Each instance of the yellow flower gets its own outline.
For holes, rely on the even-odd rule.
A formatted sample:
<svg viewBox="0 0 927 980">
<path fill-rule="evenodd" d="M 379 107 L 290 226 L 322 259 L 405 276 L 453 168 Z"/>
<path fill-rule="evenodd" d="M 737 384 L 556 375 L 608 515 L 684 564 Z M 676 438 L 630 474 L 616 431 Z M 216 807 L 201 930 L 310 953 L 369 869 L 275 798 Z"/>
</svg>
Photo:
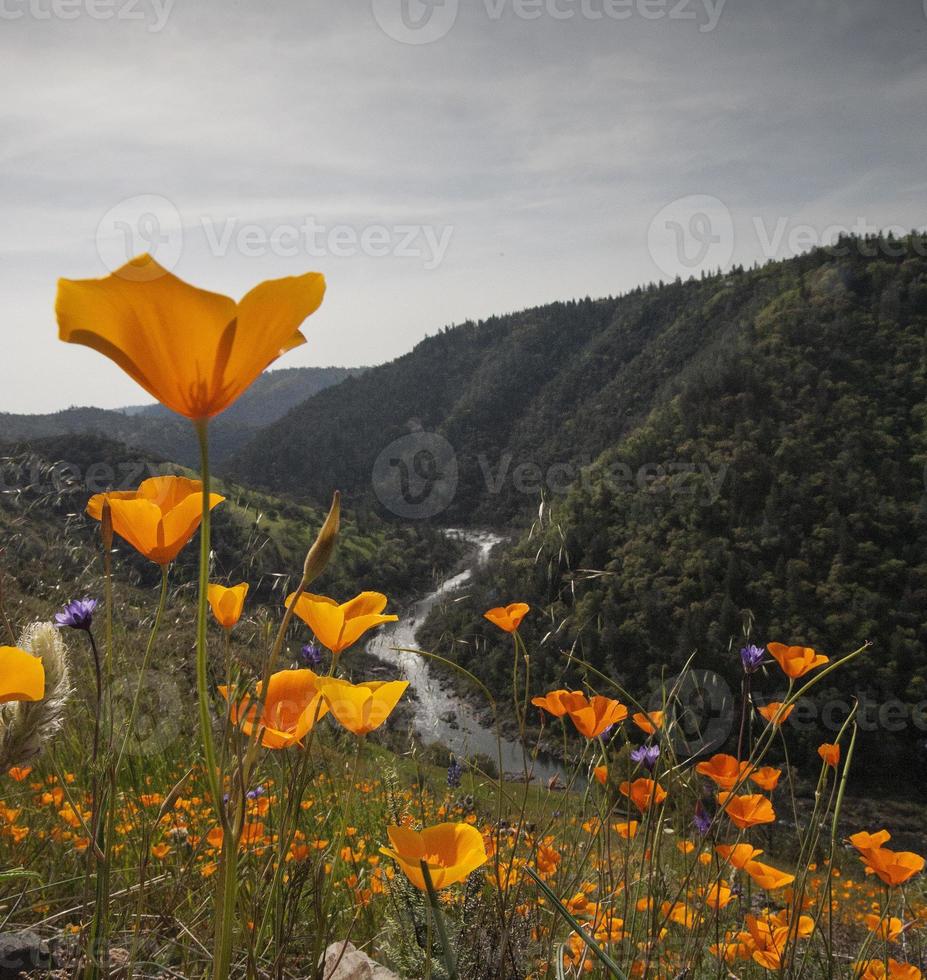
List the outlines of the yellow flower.
<svg viewBox="0 0 927 980">
<path fill-rule="evenodd" d="M 340 679 L 323 679 L 318 683 L 321 693 L 329 709 L 342 726 L 356 735 L 364 735 L 378 728 L 385 722 L 396 706 L 409 685 L 409 681 L 373 682 L 354 684 Z"/>
<path fill-rule="evenodd" d="M 336 655 L 356 643 L 365 632 L 384 623 L 399 621 L 397 616 L 381 614 L 388 601 L 386 596 L 376 592 L 365 592 L 340 605 L 330 598 L 306 593 L 300 596 L 293 609 L 295 614 L 307 624 L 321 643 Z M 286 600 L 287 609 L 293 604 L 296 593 L 292 593 Z"/>
<path fill-rule="evenodd" d="M 421 890 L 427 889 L 420 862 L 425 861 L 435 889 L 441 889 L 463 881 L 475 870 L 487 862 L 487 855 L 482 835 L 477 829 L 465 823 L 445 823 L 416 832 L 406 827 L 395 826 L 387 828 L 392 848 L 381 848 L 381 853 L 395 860 L 412 883 Z"/>
<path fill-rule="evenodd" d="M 209 584 L 208 589 L 208 599 L 214 615 L 218 623 L 226 629 L 231 629 L 237 624 L 241 617 L 246 596 L 249 590 L 249 586 L 246 582 L 236 586 L 228 588 L 218 584 Z"/>
<path fill-rule="evenodd" d="M 516 633 L 522 621 L 530 610 L 530 606 L 524 603 L 514 603 L 504 607 L 498 607 L 485 612 L 484 617 L 502 630 L 509 633 Z"/>
<path fill-rule="evenodd" d="M 767 649 L 786 675 L 792 679 L 800 678 L 812 670 L 829 663 L 829 658 L 809 647 L 790 646 L 780 643 L 769 643 Z"/>
<path fill-rule="evenodd" d="M 193 287 L 166 271 L 150 255 L 142 255 L 102 280 L 60 280 L 56 306 L 60 340 L 87 346 L 110 358 L 156 399 L 174 411 L 193 420 L 209 419 L 230 406 L 274 360 L 306 341 L 298 328 L 321 304 L 325 290 L 324 276 L 315 273 L 265 282 L 253 289 L 238 303 L 228 297 Z"/>
<path fill-rule="evenodd" d="M 233 723 L 239 725 L 248 737 L 252 734 L 256 723 L 261 727 L 261 743 L 265 748 L 276 749 L 288 748 L 300 741 L 329 710 L 320 695 L 320 678 L 310 670 L 291 670 L 277 672 L 270 677 L 267 699 L 262 704 L 261 720 L 257 719 L 258 706 L 251 704 L 251 697 L 245 696 L 239 704 L 231 706 L 230 713 Z M 218 691 L 228 701 L 231 694 L 227 687 L 223 686 Z M 257 686 L 257 693 L 260 698 L 262 686 L 260 681 Z"/>
<path fill-rule="evenodd" d="M 104 500 L 109 500 L 114 530 L 142 555 L 158 565 L 165 566 L 171 563 L 199 529 L 202 517 L 202 485 L 200 481 L 174 476 L 148 478 L 134 491 L 114 491 L 93 496 L 87 506 L 87 515 L 98 521 L 102 519 Z M 210 494 L 210 509 L 215 508 L 226 499 L 217 494 Z"/>
<path fill-rule="evenodd" d="M 45 673 L 42 660 L 16 647 L 0 646 L 0 704 L 11 702 L 36 702 L 43 699 L 45 692 Z"/>
</svg>

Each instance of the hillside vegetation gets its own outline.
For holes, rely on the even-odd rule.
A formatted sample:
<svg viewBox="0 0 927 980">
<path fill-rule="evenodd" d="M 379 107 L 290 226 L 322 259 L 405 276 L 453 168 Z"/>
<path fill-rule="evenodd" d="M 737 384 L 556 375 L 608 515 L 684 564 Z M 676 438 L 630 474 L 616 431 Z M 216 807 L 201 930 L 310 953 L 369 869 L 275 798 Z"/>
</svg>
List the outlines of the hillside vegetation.
<svg viewBox="0 0 927 980">
<path fill-rule="evenodd" d="M 104 489 L 133 487 L 150 475 L 188 472 L 179 467 L 102 438 L 69 436 L 0 448 L 0 468 L 4 491 L 0 496 L 0 531 L 3 537 L 2 567 L 6 575 L 7 594 L 30 609 L 100 591 L 98 525 L 83 514 L 89 496 Z M 260 603 L 280 604 L 298 579 L 307 550 L 324 517 L 323 510 L 219 481 L 216 489 L 228 499 L 214 513 L 213 580 L 250 583 L 249 607 L 256 611 Z M 389 525 L 370 513 L 347 511 L 339 544 L 339 560 L 317 587 L 342 601 L 364 588 L 375 588 L 389 594 L 393 605 L 431 586 L 438 575 L 460 559 L 460 545 L 435 529 Z M 132 587 L 153 591 L 159 580 L 158 569 L 117 539 L 117 554 Z M 195 555 L 190 548 L 179 557 L 173 578 L 189 591 L 195 581 Z"/>
<path fill-rule="evenodd" d="M 575 681 L 582 671 L 566 669 L 568 650 L 622 682 L 673 674 L 697 650 L 699 663 L 734 681 L 745 630 L 758 642 L 807 643 L 835 656 L 872 641 L 873 646 L 820 695 L 844 718 L 849 695 L 861 697 L 865 711 L 860 750 L 869 757 L 857 772 L 884 786 L 896 783 L 899 773 L 927 773 L 924 703 L 927 699 L 927 632 L 925 628 L 927 517 L 925 418 L 927 411 L 927 264 L 923 240 L 907 243 L 904 256 L 889 255 L 898 243 L 857 242 L 851 255 L 835 258 L 822 252 L 740 275 L 656 291 L 650 306 L 669 310 L 674 296 L 691 298 L 638 355 L 638 389 L 612 401 L 633 408 L 622 424 L 612 412 L 601 417 L 628 429 L 524 538 L 489 569 L 466 600 L 449 606 L 429 627 L 427 641 L 453 656 L 484 679 L 502 685 L 511 668 L 511 651 L 498 644 L 489 623 L 473 631 L 477 612 L 499 602 L 523 598 L 537 608 L 525 625 L 530 645 L 544 641 L 531 669 L 539 689 Z M 645 398 L 643 378 L 650 378 L 652 408 L 637 421 L 627 421 Z M 697 335 L 703 339 L 698 354 L 684 363 L 679 353 Z M 685 365 L 669 378 L 669 364 Z"/>
<path fill-rule="evenodd" d="M 0 432 L 5 442 L 50 438 L 63 435 L 96 435 L 144 450 L 148 453 L 192 467 L 198 465 L 198 446 L 194 431 L 188 422 L 159 405 L 113 410 L 85 407 L 74 407 L 56 413 L 33 415 L 0 414 Z M 211 423 L 211 452 L 219 463 L 243 447 L 257 431 L 285 415 L 294 405 L 362 370 L 333 367 L 327 368 L 309 368 L 285 369 L 265 372 L 239 400 Z"/>
</svg>

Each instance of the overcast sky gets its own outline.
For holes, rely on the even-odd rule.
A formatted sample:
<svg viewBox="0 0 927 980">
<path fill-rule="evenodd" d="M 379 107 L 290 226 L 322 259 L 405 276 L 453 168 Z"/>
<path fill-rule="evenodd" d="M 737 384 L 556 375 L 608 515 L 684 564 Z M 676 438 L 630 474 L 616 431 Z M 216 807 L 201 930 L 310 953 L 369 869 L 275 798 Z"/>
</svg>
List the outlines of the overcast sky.
<svg viewBox="0 0 927 980">
<path fill-rule="evenodd" d="M 571 297 L 620 293 L 638 283 L 803 250 L 841 225 L 924 227 L 927 212 L 927 0 L 429 0 L 0 0 L 0 274 L 4 365 L 0 410 L 38 413 L 81 403 L 111 407 L 150 400 L 126 376 L 92 351 L 58 343 L 53 311 L 56 279 L 98 276 L 146 249 L 191 282 L 238 297 L 261 280 L 316 269 L 329 278 L 327 302 L 305 327 L 310 343 L 277 365 L 374 364 L 395 357 L 444 325 Z"/>
</svg>

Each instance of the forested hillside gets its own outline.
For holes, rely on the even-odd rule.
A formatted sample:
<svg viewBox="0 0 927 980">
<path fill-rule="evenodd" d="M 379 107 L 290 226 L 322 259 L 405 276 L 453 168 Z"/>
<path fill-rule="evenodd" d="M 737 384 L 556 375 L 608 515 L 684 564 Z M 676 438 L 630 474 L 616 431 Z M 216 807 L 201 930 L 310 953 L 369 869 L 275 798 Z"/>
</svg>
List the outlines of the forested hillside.
<svg viewBox="0 0 927 980">
<path fill-rule="evenodd" d="M 133 488 L 150 475 L 188 472 L 174 465 L 97 436 L 67 436 L 0 448 L 2 563 L 7 593 L 47 618 L 55 604 L 99 590 L 99 524 L 84 516 L 85 503 L 93 493 L 110 488 Z M 214 580 L 250 583 L 249 606 L 254 611 L 260 603 L 279 604 L 299 579 L 306 553 L 325 515 L 326 511 L 220 481 L 216 489 L 228 499 L 213 513 Z M 345 511 L 337 556 L 317 588 L 342 601 L 368 588 L 388 593 L 395 608 L 404 598 L 432 587 L 435 578 L 461 558 L 461 546 L 434 528 L 393 526 L 367 512 Z M 158 569 L 117 538 L 117 558 L 121 579 L 135 586 L 154 589 L 159 579 Z M 196 578 L 196 548 L 190 547 L 180 554 L 173 576 L 174 585 L 190 587 Z"/>
<path fill-rule="evenodd" d="M 478 615 L 496 602 L 525 599 L 537 608 L 526 624 L 528 646 L 542 651 L 531 666 L 538 689 L 570 682 L 564 651 L 572 650 L 612 677 L 639 682 L 679 667 L 696 650 L 698 663 L 736 682 L 745 627 L 755 640 L 811 644 L 835 657 L 871 640 L 872 649 L 839 675 L 840 691 L 882 704 L 897 698 L 907 708 L 863 732 L 860 750 L 884 763 L 862 768 L 883 778 L 886 764 L 925 768 L 925 714 L 915 706 L 927 701 L 927 493 L 925 487 L 927 392 L 927 252 L 921 239 L 896 257 L 897 243 L 858 243 L 852 255 L 836 258 L 820 253 L 739 276 L 733 289 L 716 279 L 714 296 L 700 311 L 686 310 L 666 335 L 665 358 L 672 360 L 697 319 L 713 342 L 710 357 L 697 357 L 664 386 L 650 411 L 596 461 L 582 482 L 481 578 L 468 599 L 451 605 L 429 625 L 427 640 L 485 678 L 503 686 L 511 670 L 511 652 Z M 694 296 L 712 287 L 706 283 L 691 287 Z"/>
<path fill-rule="evenodd" d="M 455 494 L 436 521 L 506 524 L 535 510 L 542 493 L 556 497 L 583 467 L 637 429 L 653 411 L 730 363 L 734 349 L 743 349 L 748 360 L 756 325 L 790 302 L 806 308 L 807 328 L 860 302 L 883 304 L 892 323 L 902 275 L 918 283 L 924 261 L 912 244 L 887 243 L 889 250 L 908 249 L 913 267 L 886 253 L 879 259 L 838 257 L 825 249 L 748 272 L 742 270 L 697 281 L 642 288 L 620 298 L 562 303 L 452 328 L 425 340 L 407 355 L 314 396 L 267 429 L 229 464 L 229 471 L 243 482 L 283 490 L 311 499 L 322 499 L 333 482 L 353 499 L 373 500 L 372 476 L 377 458 L 397 439 L 417 429 L 437 433 L 451 445 L 459 472 Z M 907 309 L 919 303 L 916 284 Z M 858 248 L 852 240 L 840 244 L 847 251 Z"/>
<path fill-rule="evenodd" d="M 43 439 L 67 434 L 82 435 L 93 434 L 144 450 L 149 453 L 189 466 L 197 466 L 199 453 L 195 432 L 188 422 L 157 404 L 117 410 L 80 407 L 42 415 L 0 414 L 0 437 L 3 441 Z M 235 404 L 211 423 L 211 448 L 214 459 L 219 463 L 243 447 L 253 434 L 278 419 L 296 405 L 327 387 L 363 370 L 340 368 L 294 368 L 265 372 Z"/>
</svg>

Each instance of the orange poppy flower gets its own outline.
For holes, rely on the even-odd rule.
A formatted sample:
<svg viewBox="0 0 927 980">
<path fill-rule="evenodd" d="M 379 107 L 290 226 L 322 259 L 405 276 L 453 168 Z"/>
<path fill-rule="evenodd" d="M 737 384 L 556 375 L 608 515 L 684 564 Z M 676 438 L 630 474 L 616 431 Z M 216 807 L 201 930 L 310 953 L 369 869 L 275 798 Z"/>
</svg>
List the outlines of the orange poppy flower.
<svg viewBox="0 0 927 980">
<path fill-rule="evenodd" d="M 864 920 L 869 931 L 875 933 L 880 939 L 894 941 L 899 938 L 904 930 L 902 921 L 896 917 L 884 917 L 873 913 L 866 915 Z"/>
<path fill-rule="evenodd" d="M 732 823 L 740 829 L 744 829 L 762 824 L 775 822 L 776 817 L 772 805 L 768 799 L 760 794 L 740 795 L 733 795 L 728 792 L 719 792 L 717 796 L 718 804 L 722 806 Z"/>
<path fill-rule="evenodd" d="M 582 691 L 561 695 L 561 703 L 578 731 L 587 738 L 596 738 L 612 726 L 621 722 L 628 716 L 628 709 L 618 701 L 598 695 L 588 698 Z"/>
<path fill-rule="evenodd" d="M 750 860 L 743 866 L 745 870 L 759 887 L 767 891 L 777 890 L 794 882 L 795 876 L 781 871 L 771 866 L 755 860 Z"/>
<path fill-rule="evenodd" d="M 854 965 L 855 971 L 854 976 L 858 976 L 859 980 L 922 980 L 922 972 L 918 967 L 889 958 L 887 963 L 883 960 L 874 960 Z"/>
<path fill-rule="evenodd" d="M 643 813 L 653 805 L 659 805 L 667 798 L 667 791 L 657 782 L 644 776 L 631 783 L 623 782 L 619 788 L 621 793 L 630 798 L 637 808 Z"/>
<path fill-rule="evenodd" d="M 424 860 L 435 889 L 442 889 L 465 880 L 488 860 L 484 841 L 480 831 L 466 823 L 445 823 L 417 832 L 406 827 L 394 826 L 387 829 L 392 848 L 381 848 L 381 853 L 395 860 L 412 883 L 422 891 L 427 890 L 421 864 Z"/>
<path fill-rule="evenodd" d="M 736 785 L 744 780 L 746 775 L 750 768 L 749 763 L 739 761 L 731 755 L 723 754 L 716 754 L 711 759 L 698 763 L 695 768 L 698 773 L 709 778 L 721 789 L 731 789 Z"/>
<path fill-rule="evenodd" d="M 318 640 L 336 656 L 353 645 L 369 630 L 385 623 L 398 621 L 398 615 L 382 615 L 388 601 L 386 596 L 377 592 L 365 592 L 340 605 L 328 597 L 304 593 L 295 604 L 294 613 L 308 625 Z M 292 593 L 285 601 L 288 609 L 293 602 L 296 594 Z"/>
<path fill-rule="evenodd" d="M 539 696 L 532 699 L 532 705 L 541 708 L 556 718 L 560 718 L 564 716 L 568 713 L 568 708 L 564 702 L 564 698 L 570 699 L 575 696 L 584 697 L 583 692 L 579 691 L 571 692 L 561 689 L 550 692 L 544 696 Z"/>
<path fill-rule="evenodd" d="M 0 704 L 12 702 L 34 702 L 41 701 L 45 694 L 45 671 L 42 659 L 16 647 L 2 646 L 0 650 Z"/>
<path fill-rule="evenodd" d="M 765 851 L 757 849 L 748 843 L 742 843 L 735 845 L 718 845 L 715 849 L 721 858 L 729 862 L 734 868 L 742 869 Z"/>
<path fill-rule="evenodd" d="M 817 748 L 818 754 L 826 765 L 836 768 L 839 763 L 841 754 L 841 749 L 839 744 L 825 743 Z"/>
<path fill-rule="evenodd" d="M 230 714 L 233 723 L 240 726 L 247 736 L 252 736 L 256 722 L 261 728 L 261 744 L 268 749 L 285 749 L 301 741 L 328 710 L 319 690 L 320 678 L 310 670 L 287 670 L 275 673 L 270 678 L 267 697 L 261 707 L 261 719 L 257 722 L 258 706 L 251 703 L 250 697 L 245 696 L 240 703 L 231 707 Z M 229 688 L 221 686 L 218 691 L 228 701 L 230 696 Z M 257 683 L 257 696 L 261 696 L 262 682 Z"/>
<path fill-rule="evenodd" d="M 705 902 L 708 907 L 716 911 L 726 908 L 733 898 L 733 893 L 729 886 L 726 882 L 720 881 L 710 886 L 705 893 Z"/>
<path fill-rule="evenodd" d="M 628 822 L 622 822 L 614 824 L 613 828 L 618 835 L 624 839 L 634 839 L 637 833 L 639 826 L 639 822 L 632 820 Z"/>
<path fill-rule="evenodd" d="M 594 767 L 593 774 L 595 779 L 603 786 L 607 784 L 608 776 L 608 767 L 605 765 Z"/>
<path fill-rule="evenodd" d="M 647 734 L 652 735 L 659 729 L 663 727 L 664 721 L 664 711 L 653 711 L 646 713 L 638 712 L 633 715 L 632 719 L 636 726 Z"/>
<path fill-rule="evenodd" d="M 829 657 L 818 653 L 813 648 L 798 646 L 789 646 L 779 643 L 771 643 L 766 646 L 770 654 L 778 663 L 783 671 L 789 678 L 798 679 L 816 668 L 829 663 Z"/>
<path fill-rule="evenodd" d="M 877 875 L 883 882 L 892 887 L 903 884 L 916 874 L 924 869 L 925 861 L 923 857 L 912 852 L 896 852 L 886 848 L 878 847 L 861 852 L 861 859 L 868 870 Z"/>
<path fill-rule="evenodd" d="M 218 623 L 225 629 L 231 629 L 237 624 L 241 617 L 246 596 L 249 590 L 249 586 L 246 582 L 236 586 L 228 588 L 218 584 L 209 584 L 208 589 L 208 599 L 214 615 Z"/>
<path fill-rule="evenodd" d="M 847 838 L 853 847 L 862 852 L 881 847 L 891 839 L 891 835 L 887 830 L 883 829 L 873 834 L 866 832 L 859 832 Z"/>
<path fill-rule="evenodd" d="M 191 286 L 162 268 L 150 255 L 142 255 L 102 280 L 60 280 L 56 306 L 60 340 L 88 346 L 111 359 L 163 405 L 192 420 L 209 419 L 230 406 L 274 360 L 306 341 L 298 327 L 320 306 L 325 292 L 325 278 L 317 273 L 263 282 L 239 301 Z"/>
<path fill-rule="evenodd" d="M 485 612 L 484 617 L 505 632 L 512 633 L 516 632 L 524 618 L 530 610 L 530 605 L 523 603 L 514 603 L 504 607 L 498 607 Z"/>
<path fill-rule="evenodd" d="M 114 530 L 142 555 L 158 565 L 165 566 L 171 563 L 191 539 L 200 526 L 202 515 L 202 482 L 181 477 L 167 476 L 147 479 L 134 491 L 115 491 L 94 495 L 87 504 L 86 512 L 94 520 L 102 520 L 104 500 L 109 500 Z M 210 494 L 210 510 L 223 502 L 225 498 L 217 494 Z"/>
<path fill-rule="evenodd" d="M 339 679 L 325 679 L 319 682 L 321 693 L 331 712 L 342 726 L 356 735 L 364 735 L 382 726 L 393 711 L 409 685 L 409 681 L 373 682 L 355 684 Z"/>
<path fill-rule="evenodd" d="M 8 776 L 16 782 L 23 782 L 31 775 L 32 767 L 28 766 L 24 767 L 14 767 L 8 770 Z"/>
<path fill-rule="evenodd" d="M 782 770 L 769 766 L 765 766 L 753 771 L 749 775 L 749 779 L 760 788 L 768 792 L 775 790 L 782 775 Z"/>
<path fill-rule="evenodd" d="M 778 726 L 784 723 L 794 711 L 795 705 L 793 704 L 785 709 L 784 703 L 778 702 L 771 702 L 764 706 L 758 706 L 757 710 L 766 721 L 773 725 Z"/>
</svg>

